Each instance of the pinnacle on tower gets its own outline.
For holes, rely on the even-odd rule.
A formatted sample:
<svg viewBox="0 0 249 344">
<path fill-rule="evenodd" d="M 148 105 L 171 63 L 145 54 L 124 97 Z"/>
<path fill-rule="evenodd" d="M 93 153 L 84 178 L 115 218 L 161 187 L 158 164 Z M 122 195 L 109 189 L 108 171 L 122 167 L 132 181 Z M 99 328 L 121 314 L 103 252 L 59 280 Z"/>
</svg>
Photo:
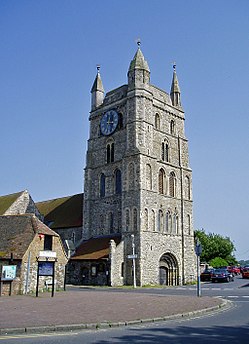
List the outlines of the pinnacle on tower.
<svg viewBox="0 0 249 344">
<path fill-rule="evenodd" d="M 147 61 L 146 61 L 140 48 L 140 40 L 137 41 L 138 48 L 134 57 L 130 64 L 128 72 L 128 84 L 130 89 L 134 88 L 135 87 L 144 87 L 145 85 L 150 83 L 150 70 Z"/>
<path fill-rule="evenodd" d="M 173 67 L 173 77 L 172 81 L 171 90 L 170 94 L 173 107 L 174 106 L 181 107 L 180 93 L 180 89 L 178 80 L 176 72 L 176 65 L 174 62 Z"/>
<path fill-rule="evenodd" d="M 94 110 L 103 103 L 104 95 L 104 90 L 100 74 L 100 65 L 97 65 L 97 74 L 95 79 L 91 90 L 92 96 L 92 98 L 91 109 Z"/>
<path fill-rule="evenodd" d="M 140 44 L 141 44 L 139 40 L 137 42 L 138 48 L 136 53 L 133 59 L 130 64 L 129 68 L 129 72 L 130 71 L 134 69 L 142 69 L 147 71 L 150 72 L 148 64 L 144 57 L 142 52 L 140 48 Z"/>
</svg>

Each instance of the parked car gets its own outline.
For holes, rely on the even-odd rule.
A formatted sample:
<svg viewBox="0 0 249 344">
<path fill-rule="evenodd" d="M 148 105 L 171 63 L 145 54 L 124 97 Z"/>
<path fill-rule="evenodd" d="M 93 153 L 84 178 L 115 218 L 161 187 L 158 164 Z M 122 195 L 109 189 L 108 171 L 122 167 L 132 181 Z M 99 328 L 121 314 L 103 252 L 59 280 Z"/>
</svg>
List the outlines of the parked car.
<svg viewBox="0 0 249 344">
<path fill-rule="evenodd" d="M 212 272 L 211 280 L 213 283 L 216 282 L 227 282 L 234 281 L 234 275 L 226 269 L 214 269 L 213 274 Z"/>
<path fill-rule="evenodd" d="M 242 278 L 249 278 L 249 266 L 247 266 L 243 268 L 242 271 Z"/>
<path fill-rule="evenodd" d="M 214 270 L 215 269 L 206 269 L 201 273 L 200 277 L 201 281 L 210 281 L 211 279 L 212 274 Z"/>
<path fill-rule="evenodd" d="M 228 266 L 227 269 L 228 271 L 236 275 L 240 274 L 240 268 L 236 266 Z"/>
</svg>

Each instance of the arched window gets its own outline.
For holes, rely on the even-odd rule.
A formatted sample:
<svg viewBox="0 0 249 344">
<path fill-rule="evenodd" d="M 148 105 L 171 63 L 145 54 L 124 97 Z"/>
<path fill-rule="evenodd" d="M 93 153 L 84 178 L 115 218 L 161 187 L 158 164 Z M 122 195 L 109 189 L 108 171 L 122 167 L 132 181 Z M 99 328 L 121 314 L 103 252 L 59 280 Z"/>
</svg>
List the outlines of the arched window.
<svg viewBox="0 0 249 344">
<path fill-rule="evenodd" d="M 115 194 L 121 194 L 122 190 L 121 176 L 121 172 L 118 168 L 115 172 Z"/>
<path fill-rule="evenodd" d="M 106 148 L 106 159 L 107 163 L 115 162 L 114 161 L 114 142 L 108 142 Z"/>
<path fill-rule="evenodd" d="M 169 194 L 171 197 L 175 197 L 176 195 L 176 180 L 175 173 L 173 172 L 171 172 L 169 178 Z"/>
<path fill-rule="evenodd" d="M 179 218 L 177 214 L 176 215 L 176 234 L 179 234 Z"/>
<path fill-rule="evenodd" d="M 153 209 L 151 212 L 152 215 L 151 216 L 152 231 L 155 231 L 156 230 L 155 225 L 156 224 L 155 221 L 156 223 L 155 218 L 155 212 Z"/>
<path fill-rule="evenodd" d="M 114 162 L 114 142 L 112 142 L 111 145 L 111 162 Z"/>
<path fill-rule="evenodd" d="M 135 207 L 133 210 L 133 230 L 136 231 L 137 231 L 137 223 L 138 221 L 137 210 Z"/>
<path fill-rule="evenodd" d="M 171 120 L 170 125 L 170 134 L 173 134 L 171 135 L 175 134 L 175 121 L 173 120 Z"/>
<path fill-rule="evenodd" d="M 130 163 L 128 166 L 128 181 L 129 189 L 131 190 L 135 188 L 135 168 L 133 163 Z"/>
<path fill-rule="evenodd" d="M 148 163 L 146 166 L 146 187 L 148 190 L 152 190 L 152 170 L 150 165 Z"/>
<path fill-rule="evenodd" d="M 169 213 L 168 228 L 169 233 L 172 233 L 172 217 L 170 213 Z"/>
<path fill-rule="evenodd" d="M 189 200 L 190 200 L 190 178 L 187 176 L 185 176 L 185 185 L 186 199 Z"/>
<path fill-rule="evenodd" d="M 166 188 L 166 177 L 164 169 L 161 168 L 159 171 L 159 176 L 158 180 L 159 186 L 158 185 L 159 190 L 160 195 L 161 194 L 165 194 Z"/>
<path fill-rule="evenodd" d="M 155 116 L 155 127 L 156 129 L 160 129 L 160 117 L 158 113 L 156 113 Z"/>
<path fill-rule="evenodd" d="M 130 213 L 129 209 L 126 209 L 125 218 L 125 223 L 126 231 L 129 231 L 130 229 Z"/>
<path fill-rule="evenodd" d="M 110 148 L 111 150 L 110 144 L 107 144 L 106 149 L 106 159 L 107 163 L 110 163 L 111 159 L 111 157 L 110 159 L 111 155 Z"/>
<path fill-rule="evenodd" d="M 163 211 L 160 209 L 158 213 L 158 232 L 159 232 L 163 231 Z"/>
<path fill-rule="evenodd" d="M 175 214 L 173 216 L 173 227 L 172 231 L 174 234 L 178 234 L 178 216 L 179 215 Z"/>
<path fill-rule="evenodd" d="M 161 159 L 166 162 L 169 162 L 169 145 L 167 141 L 168 140 L 164 140 L 162 143 L 161 152 Z"/>
<path fill-rule="evenodd" d="M 148 209 L 145 209 L 144 212 L 144 225 L 146 232 L 148 229 Z"/>
<path fill-rule="evenodd" d="M 102 173 L 100 177 L 100 197 L 105 197 L 105 175 Z"/>
<path fill-rule="evenodd" d="M 169 231 L 169 215 L 170 215 L 169 211 L 166 212 L 165 225 L 165 230 L 167 234 Z"/>
</svg>

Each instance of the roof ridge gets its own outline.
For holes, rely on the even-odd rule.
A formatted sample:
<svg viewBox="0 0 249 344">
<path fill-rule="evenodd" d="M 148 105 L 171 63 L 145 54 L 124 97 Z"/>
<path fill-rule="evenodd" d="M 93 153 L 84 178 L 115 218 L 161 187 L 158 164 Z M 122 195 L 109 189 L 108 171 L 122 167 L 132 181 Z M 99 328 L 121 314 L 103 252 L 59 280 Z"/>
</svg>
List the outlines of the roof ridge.
<svg viewBox="0 0 249 344">
<path fill-rule="evenodd" d="M 35 204 L 42 203 L 50 202 L 53 201 L 61 199 L 63 199 L 79 195 L 84 195 L 84 193 L 78 193 L 76 194 L 65 196 L 55 198 L 46 200 L 45 201 L 41 201 L 35 202 Z"/>
<path fill-rule="evenodd" d="M 26 191 L 26 189 L 18 192 L 15 192 L 10 194 L 0 195 L 0 197 L 12 196 L 15 195 L 20 194 Z"/>
</svg>

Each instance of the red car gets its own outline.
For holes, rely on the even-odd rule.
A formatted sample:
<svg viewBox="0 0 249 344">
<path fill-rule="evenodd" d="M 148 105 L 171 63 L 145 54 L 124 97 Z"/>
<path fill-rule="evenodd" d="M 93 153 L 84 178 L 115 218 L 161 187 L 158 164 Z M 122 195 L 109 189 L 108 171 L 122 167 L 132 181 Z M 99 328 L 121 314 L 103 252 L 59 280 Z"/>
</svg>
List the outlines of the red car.
<svg viewBox="0 0 249 344">
<path fill-rule="evenodd" d="M 228 266 L 227 269 L 228 271 L 236 275 L 240 274 L 240 268 L 236 266 Z"/>
<path fill-rule="evenodd" d="M 242 271 L 242 278 L 249 278 L 249 266 L 247 266 L 243 268 Z"/>
</svg>

